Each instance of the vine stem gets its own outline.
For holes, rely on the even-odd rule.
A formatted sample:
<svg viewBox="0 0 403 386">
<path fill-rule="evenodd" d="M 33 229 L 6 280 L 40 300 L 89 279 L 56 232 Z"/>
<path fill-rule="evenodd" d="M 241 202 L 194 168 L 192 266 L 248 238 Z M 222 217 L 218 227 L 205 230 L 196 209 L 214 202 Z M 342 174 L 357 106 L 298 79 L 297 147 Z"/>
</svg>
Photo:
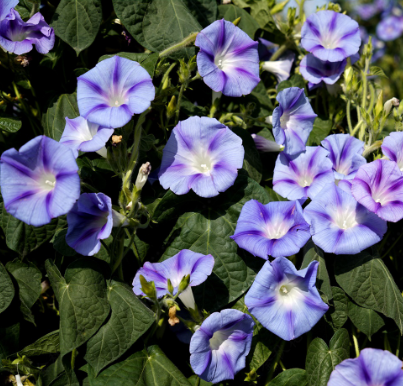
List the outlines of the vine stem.
<svg viewBox="0 0 403 386">
<path fill-rule="evenodd" d="M 268 386 L 270 382 L 272 379 L 274 373 L 281 358 L 285 345 L 286 341 L 282 340 L 274 362 L 270 369 L 270 370 L 266 379 L 265 386 Z"/>
<path fill-rule="evenodd" d="M 187 82 L 185 82 L 181 84 L 180 90 L 178 95 L 177 106 L 175 114 L 175 125 L 178 124 L 179 120 L 180 110 L 182 97 L 184 92 L 185 91 Z"/>
<path fill-rule="evenodd" d="M 353 135 L 353 131 L 354 131 L 352 126 L 351 117 L 351 101 L 352 100 L 348 99 L 346 109 L 346 113 L 348 126 L 350 135 Z"/>
<path fill-rule="evenodd" d="M 159 57 L 163 57 L 168 55 L 188 45 L 192 44 L 195 40 L 198 34 L 198 32 L 195 32 L 191 34 L 186 38 L 180 42 L 160 52 Z"/>
<path fill-rule="evenodd" d="M 270 61 L 275 61 L 286 51 L 288 47 L 287 44 L 283 44 L 283 45 L 279 47 L 279 49 L 275 52 L 274 53 L 270 59 Z"/>
<path fill-rule="evenodd" d="M 358 345 L 358 340 L 354 331 L 354 327 L 352 330 L 352 334 L 354 346 L 355 351 L 356 355 L 356 357 L 359 357 L 360 353 L 359 344 Z"/>
</svg>

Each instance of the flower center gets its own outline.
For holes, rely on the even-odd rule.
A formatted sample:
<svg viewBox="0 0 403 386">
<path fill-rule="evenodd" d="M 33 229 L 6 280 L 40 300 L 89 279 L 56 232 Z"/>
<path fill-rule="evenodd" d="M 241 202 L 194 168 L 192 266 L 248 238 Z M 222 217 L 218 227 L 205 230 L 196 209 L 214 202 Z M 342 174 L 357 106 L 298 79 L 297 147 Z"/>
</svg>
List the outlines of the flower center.
<svg viewBox="0 0 403 386">
<path fill-rule="evenodd" d="M 339 39 L 335 38 L 331 33 L 326 34 L 321 40 L 321 43 L 324 48 L 329 49 L 334 49 L 338 47 Z"/>
<path fill-rule="evenodd" d="M 341 229 L 348 229 L 353 227 L 357 225 L 359 223 L 356 221 L 356 217 L 354 212 L 349 213 L 348 211 L 341 211 L 336 217 L 336 225 Z"/>
<path fill-rule="evenodd" d="M 227 340 L 228 336 L 223 331 L 219 330 L 214 333 L 212 337 L 209 341 L 210 345 L 210 348 L 213 350 L 218 350 L 221 345 Z"/>
<path fill-rule="evenodd" d="M 216 66 L 220 69 L 223 69 L 225 64 L 225 61 L 223 56 L 217 56 L 214 61 Z"/>
<path fill-rule="evenodd" d="M 301 176 L 298 182 L 298 183 L 301 187 L 305 187 L 310 186 L 313 181 L 313 180 L 312 176 L 308 175 L 304 175 L 302 176 Z"/>
<path fill-rule="evenodd" d="M 283 296 L 288 296 L 291 291 L 292 291 L 293 287 L 291 285 L 287 284 L 284 284 L 280 286 L 279 291 L 280 295 Z"/>
<path fill-rule="evenodd" d="M 201 173 L 206 175 L 210 175 L 211 171 L 213 168 L 213 163 L 211 158 L 209 154 L 203 153 L 199 153 L 201 154 L 196 155 L 193 161 L 193 166 L 197 173 Z"/>
<path fill-rule="evenodd" d="M 53 174 L 49 173 L 44 173 L 40 178 L 38 182 L 42 189 L 46 191 L 50 191 L 54 189 L 56 184 L 56 178 Z"/>
<path fill-rule="evenodd" d="M 290 119 L 290 118 L 289 114 L 283 114 L 280 118 L 280 122 L 281 128 L 285 129 L 287 128 L 287 124 Z"/>
<path fill-rule="evenodd" d="M 120 95 L 112 95 L 109 100 L 109 103 L 110 107 L 118 107 L 126 103 L 124 96 Z"/>
<path fill-rule="evenodd" d="M 270 239 L 279 239 L 286 235 L 289 231 L 289 227 L 285 222 L 280 220 L 273 223 L 267 226 L 266 231 L 266 237 Z"/>
</svg>

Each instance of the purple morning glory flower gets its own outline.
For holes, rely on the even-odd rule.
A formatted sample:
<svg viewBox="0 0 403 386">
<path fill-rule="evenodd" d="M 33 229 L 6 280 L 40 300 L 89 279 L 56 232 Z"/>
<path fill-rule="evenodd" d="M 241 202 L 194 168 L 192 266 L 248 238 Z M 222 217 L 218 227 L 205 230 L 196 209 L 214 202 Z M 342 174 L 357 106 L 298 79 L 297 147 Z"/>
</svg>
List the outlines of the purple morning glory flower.
<svg viewBox="0 0 403 386">
<path fill-rule="evenodd" d="M 128 123 L 134 114 L 139 114 L 147 110 L 155 96 L 155 90 L 150 76 L 147 71 L 136 62 L 119 56 L 114 57 L 103 60 L 92 69 L 78 78 L 77 89 L 77 99 L 80 115 L 92 122 L 104 127 L 111 128 L 118 128 L 123 126 Z"/>
<path fill-rule="evenodd" d="M 387 226 L 386 222 L 367 210 L 364 206 L 357 202 L 351 194 L 343 190 L 334 184 L 328 184 L 312 201 L 304 210 L 304 215 L 306 220 L 311 226 L 311 233 L 313 242 L 327 253 L 342 254 L 356 254 L 373 245 L 380 241 L 387 230 Z"/>
<path fill-rule="evenodd" d="M 0 1 L 0 22 L 5 19 L 7 15 L 11 12 L 11 9 L 18 5 L 19 1 L 20 0 L 4 0 Z"/>
<path fill-rule="evenodd" d="M 312 54 L 307 54 L 302 60 L 300 64 L 300 71 L 304 78 L 310 82 L 314 84 L 318 84 L 323 81 L 324 82 L 331 85 L 336 83 L 339 79 L 341 75 L 344 71 L 346 64 L 346 59 L 339 62 L 335 62 L 323 61 L 317 58 Z"/>
<path fill-rule="evenodd" d="M 215 312 L 205 319 L 201 326 L 193 335 L 190 344 L 190 363 L 193 370 L 200 378 L 208 382 L 217 383 L 225 380 L 234 379 L 234 375 L 245 367 L 245 359 L 249 352 L 251 347 L 254 323 L 252 318 L 248 315 L 236 309 L 226 309 L 220 312 Z"/>
<path fill-rule="evenodd" d="M 276 52 L 279 47 L 278 45 L 263 38 L 258 38 L 258 48 L 259 60 L 262 61 L 269 61 L 272 55 Z"/>
<path fill-rule="evenodd" d="M 195 43 L 200 49 L 197 58 L 197 62 L 198 70 L 204 81 L 211 89 L 217 92 L 221 92 L 225 95 L 234 97 L 238 97 L 250 94 L 260 80 L 259 75 L 259 69 L 258 42 L 253 41 L 247 34 L 230 22 L 223 19 L 216 21 L 198 33 Z"/>
<path fill-rule="evenodd" d="M 301 46 L 320 60 L 334 62 L 339 62 L 358 52 L 361 42 L 359 27 L 358 23 L 346 15 L 332 11 L 327 10 L 323 10 L 309 16 L 303 26 L 301 32 Z"/>
<path fill-rule="evenodd" d="M 357 201 L 371 211 L 375 213 L 381 218 L 387 221 L 396 222 L 403 218 L 403 176 L 396 162 L 382 159 L 378 159 L 368 164 L 361 166 L 352 182 L 351 192 Z"/>
<path fill-rule="evenodd" d="M 256 277 L 254 282 L 245 297 L 245 304 L 248 308 L 250 313 L 267 329 L 286 341 L 292 340 L 311 330 L 314 326 L 328 310 L 328 306 L 323 302 L 315 285 L 319 262 L 313 260 L 307 268 L 298 271 L 290 260 L 284 257 L 280 257 L 271 262 L 266 262 Z"/>
<path fill-rule="evenodd" d="M 39 12 L 34 15 L 26 22 L 22 20 L 18 12 L 13 9 L 11 9 L 9 14 L 0 22 L 0 44 L 5 50 L 19 55 L 24 54 L 32 50 L 34 44 L 37 51 L 42 54 L 46 54 L 53 48 L 55 40 L 55 34 L 53 29 L 46 22 L 43 17 Z M 6 3 L 10 3 L 8 0 Z"/>
<path fill-rule="evenodd" d="M 331 375 L 327 386 L 372 386 L 376 385 L 383 386 L 399 386 L 403 385 L 403 378 L 402 361 L 390 352 L 378 349 L 368 348 L 364 348 L 360 353 L 359 357 L 352 359 L 346 359 L 336 366 Z"/>
<path fill-rule="evenodd" d="M 237 223 L 234 235 L 231 237 L 239 246 L 254 255 L 267 260 L 269 255 L 274 257 L 289 256 L 298 253 L 310 238 L 309 224 L 304 220 L 301 205 L 296 201 L 291 201 L 271 202 L 264 205 L 255 200 L 249 200 L 243 207 Z"/>
<path fill-rule="evenodd" d="M 389 158 L 389 160 L 396 162 L 400 170 L 403 172 L 403 132 L 391 132 L 388 136 L 384 138 L 381 148 L 384 155 Z"/>
<path fill-rule="evenodd" d="M 70 149 L 54 140 L 45 136 L 38 136 L 28 142 L 17 151 L 13 148 L 2 153 L 0 166 L 1 170 L 1 191 L 6 211 L 16 218 L 30 225 L 41 226 L 49 223 L 51 219 L 65 214 L 70 211 L 80 194 L 80 180 L 78 174 L 78 167 L 73 153 Z"/>
<path fill-rule="evenodd" d="M 391 41 L 396 39 L 402 35 L 403 31 L 403 17 L 401 16 L 390 15 L 381 20 L 376 29 L 376 33 L 379 38 L 384 41 Z"/>
<path fill-rule="evenodd" d="M 317 115 L 314 112 L 309 102 L 309 100 L 305 95 L 304 90 L 297 87 L 290 87 L 279 92 L 276 98 L 280 105 L 274 109 L 272 118 L 273 130 L 273 134 L 277 143 L 285 146 L 284 152 L 288 154 L 293 155 L 305 150 L 305 146 L 308 139 L 309 135 L 313 128 L 313 123 Z"/>
<path fill-rule="evenodd" d="M 273 178 L 273 189 L 282 196 L 292 200 L 297 200 L 309 197 L 312 199 L 319 193 L 326 184 L 334 183 L 334 178 L 332 168 L 332 163 L 328 157 L 328 151 L 321 147 L 313 147 L 307 146 L 306 151 L 295 156 L 289 156 L 281 152 L 276 161 Z"/>
<path fill-rule="evenodd" d="M 101 245 L 100 240 L 108 238 L 111 233 L 113 225 L 112 203 L 110 198 L 102 193 L 83 193 L 80 197 L 71 210 L 67 215 L 68 229 L 66 237 L 66 241 L 68 245 L 79 253 L 86 256 L 91 256 L 99 252 Z"/>
<path fill-rule="evenodd" d="M 195 304 L 191 287 L 197 286 L 203 283 L 211 273 L 214 266 L 214 259 L 212 255 L 205 255 L 184 249 L 174 256 L 160 263 L 154 263 L 146 262 L 143 267 L 138 270 L 133 281 L 133 290 L 136 295 L 141 296 L 147 296 L 141 291 L 140 274 L 148 281 L 153 281 L 157 291 L 157 297 L 160 298 L 169 293 L 167 281 L 169 278 L 174 289 L 174 295 L 177 293 L 179 285 L 184 276 L 190 275 L 190 283 L 186 290 L 181 293 L 179 297 L 187 308 L 195 308 Z"/>
<path fill-rule="evenodd" d="M 269 140 L 262 136 L 255 134 L 251 135 L 254 141 L 256 147 L 259 151 L 266 152 L 279 152 L 284 150 L 284 145 L 280 145 L 273 141 Z"/>
<path fill-rule="evenodd" d="M 202 197 L 213 197 L 226 190 L 234 184 L 238 174 L 237 170 L 243 167 L 244 151 L 241 138 L 236 135 L 229 129 L 214 118 L 200 117 L 195 116 L 181 122 L 174 128 L 164 149 L 161 167 L 159 174 L 159 181 L 165 189 L 170 189 L 178 195 L 187 194 L 191 188 L 198 195 Z"/>
<path fill-rule="evenodd" d="M 276 61 L 267 61 L 263 62 L 262 66 L 262 70 L 270 72 L 274 74 L 276 78 L 278 83 L 288 79 L 290 76 L 291 69 L 293 65 L 295 59 L 295 55 L 292 51 L 288 51 Z"/>
<path fill-rule="evenodd" d="M 366 164 L 366 160 L 362 155 L 364 148 L 364 142 L 347 134 L 334 134 L 325 138 L 321 143 L 324 148 L 329 151 L 329 158 L 333 164 L 334 178 L 337 180 L 352 180 L 360 166 Z"/>
<path fill-rule="evenodd" d="M 81 116 L 73 119 L 66 118 L 66 125 L 61 138 L 60 142 L 72 149 L 77 158 L 78 154 L 78 151 L 87 152 L 96 152 L 106 158 L 107 152 L 105 145 L 115 130 L 101 127 L 97 124 L 88 121 Z"/>
</svg>

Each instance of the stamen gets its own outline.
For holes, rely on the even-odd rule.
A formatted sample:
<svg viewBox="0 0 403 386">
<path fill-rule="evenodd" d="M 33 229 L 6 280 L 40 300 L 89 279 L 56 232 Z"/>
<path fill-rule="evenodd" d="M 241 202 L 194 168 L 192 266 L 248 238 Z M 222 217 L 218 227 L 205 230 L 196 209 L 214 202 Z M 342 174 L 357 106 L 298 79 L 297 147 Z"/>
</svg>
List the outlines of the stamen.
<svg viewBox="0 0 403 386">
<path fill-rule="evenodd" d="M 54 182 L 47 180 L 46 179 L 45 183 L 50 186 L 54 187 L 56 182 L 57 181 L 52 181 Z"/>
</svg>

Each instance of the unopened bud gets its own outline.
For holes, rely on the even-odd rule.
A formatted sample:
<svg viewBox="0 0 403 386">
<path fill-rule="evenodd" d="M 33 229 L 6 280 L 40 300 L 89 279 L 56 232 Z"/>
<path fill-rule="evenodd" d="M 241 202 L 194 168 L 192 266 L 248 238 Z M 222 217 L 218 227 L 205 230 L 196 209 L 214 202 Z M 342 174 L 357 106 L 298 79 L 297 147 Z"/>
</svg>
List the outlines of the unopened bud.
<svg viewBox="0 0 403 386">
<path fill-rule="evenodd" d="M 261 151 L 264 152 L 280 152 L 284 150 L 284 145 L 280 145 L 278 144 L 274 141 L 269 140 L 261 136 L 254 134 L 251 135 L 255 143 L 256 148 Z"/>
<path fill-rule="evenodd" d="M 145 279 L 143 275 L 140 275 L 140 277 L 141 291 L 148 297 L 153 300 L 157 299 L 157 294 L 155 286 L 155 284 L 153 281 L 149 282 Z"/>
<path fill-rule="evenodd" d="M 141 190 L 144 186 L 146 182 L 151 171 L 151 166 L 150 162 L 147 162 L 141 166 L 137 177 L 135 185 L 137 189 L 137 190 Z"/>
<path fill-rule="evenodd" d="M 113 146 L 117 146 L 122 140 L 122 135 L 118 136 L 120 135 L 113 135 L 111 139 L 112 143 Z"/>
<path fill-rule="evenodd" d="M 168 278 L 167 283 L 168 290 L 172 295 L 174 291 L 174 288 L 172 284 L 170 279 L 169 280 Z"/>
<path fill-rule="evenodd" d="M 166 115 L 168 119 L 172 118 L 175 114 L 176 110 L 176 98 L 174 94 L 168 104 L 167 108 Z"/>
<path fill-rule="evenodd" d="M 388 115 L 393 107 L 399 107 L 400 101 L 396 98 L 395 97 L 385 102 L 385 103 L 383 107 L 385 115 Z"/>
<path fill-rule="evenodd" d="M 233 24 L 236 26 L 238 26 L 239 22 L 240 24 L 241 18 L 242 17 L 239 17 L 233 21 Z"/>
<path fill-rule="evenodd" d="M 21 377 L 19 374 L 16 374 L 15 377 L 16 385 L 19 386 L 24 386 L 22 382 Z"/>
<path fill-rule="evenodd" d="M 169 317 L 168 322 L 171 326 L 175 326 L 173 325 L 180 323 L 180 321 L 176 315 L 176 306 L 173 306 L 169 308 Z"/>
<path fill-rule="evenodd" d="M 379 118 L 383 110 L 383 91 L 381 91 L 378 96 L 377 102 L 374 108 L 374 114 L 375 118 Z"/>
<path fill-rule="evenodd" d="M 188 287 L 190 280 L 190 274 L 184 276 L 181 281 L 179 285 L 178 291 L 181 292 L 182 292 Z"/>
</svg>

